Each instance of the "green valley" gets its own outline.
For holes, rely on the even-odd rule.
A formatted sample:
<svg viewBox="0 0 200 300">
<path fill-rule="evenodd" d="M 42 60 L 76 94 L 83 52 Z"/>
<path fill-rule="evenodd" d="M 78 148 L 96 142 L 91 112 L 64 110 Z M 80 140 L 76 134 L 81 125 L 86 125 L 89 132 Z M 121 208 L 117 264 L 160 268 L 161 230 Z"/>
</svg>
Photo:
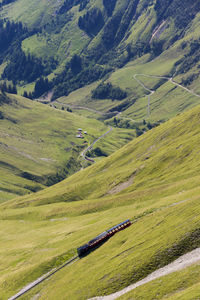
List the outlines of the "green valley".
<svg viewBox="0 0 200 300">
<path fill-rule="evenodd" d="M 144 277 L 155 269 L 168 263 L 178 256 L 199 246 L 199 214 L 197 213 L 199 205 L 199 170 L 198 155 L 199 133 L 198 127 L 199 117 L 199 106 L 192 110 L 173 119 L 146 133 L 107 158 L 59 183 L 34 195 L 26 196 L 9 201 L 1 206 L 1 228 L 7 228 L 0 233 L 5 246 L 0 256 L 4 257 L 6 250 L 8 259 L 3 263 L 6 270 L 2 276 L 2 295 L 8 296 L 13 294 L 27 283 L 32 281 L 54 267 L 66 257 L 74 256 L 76 248 L 110 226 L 124 219 L 129 218 L 133 221 L 133 225 L 129 228 L 115 236 L 104 245 L 93 253 L 68 267 L 30 292 L 25 299 L 37 294 L 42 299 L 53 299 L 55 294 L 61 299 L 65 299 L 66 291 L 69 299 L 85 299 L 98 295 L 108 294 Z M 14 238 L 11 233 L 14 224 L 16 232 Z M 70 290 L 65 287 L 70 285 Z M 13 237 L 11 243 L 9 237 Z M 25 245 L 20 242 L 26 241 Z"/>
<path fill-rule="evenodd" d="M 37 103 L 15 95 L 0 95 L 0 98 L 5 101 L 1 103 L 0 110 L 1 114 L 0 123 L 1 128 L 0 132 L 1 136 L 0 147 L 0 163 L 1 175 L 0 196 L 1 202 L 14 197 L 42 189 L 46 186 L 57 182 L 65 178 L 71 174 L 79 170 L 85 163 L 79 156 L 82 150 L 97 138 L 107 131 L 109 127 L 94 119 L 82 117 L 70 112 L 60 110 Z M 100 140 L 98 143 L 100 148 L 104 148 L 107 155 L 119 148 L 126 142 L 134 137 L 135 133 L 124 129 L 114 129 L 108 140 L 103 142 Z M 79 127 L 88 132 L 82 140 L 76 137 Z"/>
<path fill-rule="evenodd" d="M 199 198 L 200 162 L 199 158 L 200 136 L 200 1 L 172 0 L 0 0 L 0 245 L 0 300 L 15 300 L 19 291 L 49 272 L 55 273 L 20 296 L 22 300 L 45 300 L 138 299 L 142 300 L 167 299 L 200 300 L 200 205 Z M 97 236 L 128 218 L 132 222 L 131 226 L 117 233 L 100 245 Z M 90 252 L 59 269 L 71 259 L 77 257 L 77 248 L 94 239 L 97 247 Z M 137 283 L 132 291 L 111 295 Z M 177 266 L 169 272 L 165 272 L 172 262 Z M 158 272 L 160 276 L 154 276 L 154 272 Z M 185 262 L 188 254 L 189 263 Z"/>
</svg>

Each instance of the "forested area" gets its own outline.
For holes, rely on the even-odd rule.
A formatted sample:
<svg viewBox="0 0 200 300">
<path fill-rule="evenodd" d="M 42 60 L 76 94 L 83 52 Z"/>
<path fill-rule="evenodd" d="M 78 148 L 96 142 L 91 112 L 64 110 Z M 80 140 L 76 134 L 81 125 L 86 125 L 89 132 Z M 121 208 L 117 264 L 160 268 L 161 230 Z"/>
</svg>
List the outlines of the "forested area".
<svg viewBox="0 0 200 300">
<path fill-rule="evenodd" d="M 127 93 L 120 88 L 116 86 L 114 86 L 110 83 L 109 82 L 107 83 L 101 83 L 96 89 L 92 91 L 92 97 L 96 99 L 108 99 L 117 100 L 121 100 L 127 97 Z"/>
<path fill-rule="evenodd" d="M 85 31 L 88 35 L 95 35 L 100 31 L 104 24 L 104 19 L 101 10 L 97 8 L 93 8 L 90 10 L 85 14 L 81 17 L 79 17 L 78 24 L 80 28 L 81 29 Z"/>
<path fill-rule="evenodd" d="M 18 40 L 18 41 L 22 39 L 24 36 L 28 34 L 28 32 L 27 28 L 23 26 L 21 22 L 15 23 L 15 22 L 0 20 L 0 46 L 1 44 L 0 51 L 0 60 L 2 61 L 4 57 L 5 53 L 4 55 L 5 50 L 7 55 L 8 52 L 11 52 L 15 49 L 9 49 L 9 48 L 14 41 Z"/>
<path fill-rule="evenodd" d="M 5 5 L 15 2 L 17 0 L 2 0 L 2 2 L 0 4 L 0 8 Z"/>
<path fill-rule="evenodd" d="M 43 25 L 28 30 L 21 22 L 14 22 L 7 20 L 0 20 L 0 63 L 6 62 L 5 68 L 2 73 L 2 79 L 12 81 L 14 85 L 31 83 L 35 83 L 35 90 L 31 93 L 25 91 L 24 95 L 30 98 L 35 98 L 39 97 L 50 89 L 53 89 L 54 93 L 53 99 L 63 95 L 67 95 L 74 90 L 84 86 L 102 78 L 109 72 L 116 68 L 122 67 L 131 60 L 150 52 L 152 59 L 158 56 L 180 37 L 185 29 L 200 9 L 200 2 L 193 0 L 189 2 L 185 0 L 157 0 L 155 4 L 156 20 L 153 30 L 165 19 L 172 18 L 177 30 L 168 40 L 156 39 L 150 42 L 151 34 L 136 40 L 134 43 L 124 43 L 123 41 L 127 39 L 129 35 L 131 26 L 136 22 L 139 16 L 138 12 L 148 7 L 149 3 L 147 0 L 142 1 L 136 0 L 127 1 L 118 9 L 117 0 L 102 0 L 103 6 L 90 5 L 90 0 L 65 0 L 56 7 L 54 19 L 47 22 Z M 53 80 L 49 82 L 47 76 L 53 72 L 61 62 L 57 59 L 57 55 L 51 57 L 46 59 L 37 57 L 22 50 L 22 41 L 39 33 L 37 37 L 41 37 L 42 43 L 48 43 L 51 39 L 52 34 L 56 35 L 67 25 L 71 22 L 73 16 L 77 11 L 81 12 L 75 20 L 76 30 L 83 30 L 82 37 L 86 34 L 91 38 L 88 46 L 97 34 L 96 45 L 87 49 L 87 46 L 79 52 L 66 52 L 66 57 L 64 69 L 61 73 L 57 73 Z M 191 46 L 191 51 L 186 55 L 184 60 L 177 63 L 177 74 L 185 73 L 200 60 L 199 47 L 199 41 L 190 41 Z M 107 84 L 101 84 L 93 93 L 93 98 L 104 99 L 106 98 L 120 100 L 126 98 L 126 92 Z M 194 79 L 198 77 L 196 73 L 183 79 L 183 84 L 190 84 Z M 17 0 L 3 0 L 0 6 L 9 4 Z M 122 49 L 118 47 L 123 44 L 123 51 L 119 53 Z"/>
<path fill-rule="evenodd" d="M 15 83 L 19 81 L 23 81 L 28 83 L 33 81 L 35 80 L 44 73 L 44 67 L 41 60 L 29 54 L 26 56 L 24 52 L 22 51 L 21 47 L 18 43 L 12 51 L 10 57 L 10 61 L 8 65 L 6 67 L 1 78 L 11 80 Z"/>
</svg>

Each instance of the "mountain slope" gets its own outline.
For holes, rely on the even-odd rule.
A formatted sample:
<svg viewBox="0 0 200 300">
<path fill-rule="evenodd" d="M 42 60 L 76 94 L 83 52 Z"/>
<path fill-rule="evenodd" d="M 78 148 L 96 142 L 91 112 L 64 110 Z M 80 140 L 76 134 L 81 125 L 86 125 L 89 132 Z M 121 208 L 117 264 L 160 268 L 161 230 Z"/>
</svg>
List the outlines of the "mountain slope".
<svg viewBox="0 0 200 300">
<path fill-rule="evenodd" d="M 54 277 L 29 293 L 29 298 L 37 294 L 40 299 L 52 299 L 56 296 L 64 300 L 66 293 L 70 299 L 86 299 L 96 295 L 108 294 L 124 287 L 144 277 L 156 269 L 167 264 L 186 252 L 199 246 L 199 231 L 200 221 L 198 213 L 199 207 L 199 129 L 198 129 L 200 110 L 199 106 L 146 133 L 107 158 L 96 164 L 76 174 L 56 185 L 31 196 L 26 196 L 13 200 L 1 205 L 1 229 L 6 228 L 6 234 L 2 230 L 1 234 L 6 250 L 9 244 L 9 251 L 6 252 L 8 259 L 4 261 L 4 267 L 7 271 L 1 275 L 2 295 L 11 295 L 27 283 L 35 279 L 63 261 L 67 257 L 73 256 L 77 247 L 83 244 L 99 233 L 125 219 L 129 218 L 134 222 L 132 226 L 116 235 L 100 248 L 78 262 L 64 269 Z M 13 224 L 15 224 L 15 239 L 12 232 Z M 21 244 L 21 240 L 26 240 L 26 247 Z M 1 257 L 5 257 L 5 250 L 2 249 Z M 4 289 L 5 283 L 9 289 Z"/>
<path fill-rule="evenodd" d="M 0 173 L 1 171 L 0 201 L 33 192 L 60 181 L 81 168 L 81 161 L 79 155 L 87 145 L 110 129 L 102 123 L 94 119 L 82 117 L 64 110 L 59 110 L 27 99 L 16 95 L 7 95 L 0 94 L 0 125 Z M 134 132 L 126 130 L 113 130 L 110 137 L 114 141 L 107 140 L 104 150 L 107 155 L 116 150 L 134 136 Z M 83 139 L 76 138 L 78 128 L 83 128 L 87 133 Z M 99 141 L 99 147 L 103 150 L 101 141 Z"/>
<path fill-rule="evenodd" d="M 108 1 L 104 0 L 86 1 L 82 4 L 79 0 L 63 1 L 44 1 L 38 4 L 36 0 L 29 3 L 25 0 L 16 0 L 10 4 L 3 6 L 1 14 L 15 21 L 20 21 L 29 26 L 29 30 L 22 39 L 22 49 L 26 54 L 30 53 L 40 58 L 43 64 L 43 75 L 48 76 L 54 91 L 54 99 L 81 87 L 98 79 L 102 79 L 107 72 L 114 71 L 114 68 L 123 67 L 127 62 L 134 61 L 139 57 L 145 58 L 145 54 L 149 54 L 147 62 L 153 60 L 161 54 L 166 51 L 166 60 L 169 64 L 173 61 L 170 52 L 175 47 L 180 54 L 173 62 L 172 67 L 168 74 L 173 70 L 173 75 L 178 75 L 183 84 L 190 85 L 198 80 L 199 74 L 198 66 L 199 62 L 199 38 L 198 23 L 200 7 L 198 1 L 183 1 L 177 0 L 169 1 L 125 0 Z M 75 53 L 80 59 L 74 70 L 72 66 L 71 59 Z M 37 67 L 42 70 L 41 62 Z M 4 74 L 5 78 L 8 74 L 7 70 Z M 30 9 L 32 12 L 30 19 L 29 15 Z M 34 83 L 31 88 L 34 89 Z"/>
</svg>

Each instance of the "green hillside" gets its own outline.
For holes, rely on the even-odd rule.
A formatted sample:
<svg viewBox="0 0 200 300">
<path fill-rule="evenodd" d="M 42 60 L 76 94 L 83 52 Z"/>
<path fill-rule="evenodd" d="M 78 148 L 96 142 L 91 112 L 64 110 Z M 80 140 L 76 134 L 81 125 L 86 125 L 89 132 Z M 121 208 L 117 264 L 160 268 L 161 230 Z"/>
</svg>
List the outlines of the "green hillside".
<svg viewBox="0 0 200 300">
<path fill-rule="evenodd" d="M 87 299 L 93 296 L 108 294 L 118 290 L 144 277 L 156 269 L 165 265 L 181 255 L 200 245 L 199 236 L 200 219 L 198 214 L 199 206 L 199 161 L 198 156 L 199 150 L 199 120 L 200 106 L 187 112 L 146 133 L 128 144 L 109 157 L 57 184 L 34 195 L 20 197 L 1 205 L 1 238 L 4 246 L 1 250 L 2 264 L 5 271 L 1 271 L 1 294 L 4 300 L 19 290 L 19 289 L 70 257 L 74 255 L 77 247 L 83 244 L 101 232 L 123 220 L 129 218 L 133 221 L 133 225 L 124 231 L 117 234 L 101 247 L 86 257 L 59 272 L 50 279 L 31 291 L 23 299 L 28 299 L 36 295 L 40 299 L 54 299 L 55 295 L 60 299 L 65 299 L 66 294 L 71 299 Z M 176 276 L 169 275 L 171 284 L 160 286 L 162 296 L 177 292 L 189 288 L 194 283 L 199 284 L 199 276 L 192 280 L 186 285 L 183 280 L 176 281 Z M 199 271 L 199 266 L 182 271 L 185 279 L 195 270 L 197 275 Z M 144 294 L 153 283 L 149 283 L 145 290 L 141 286 L 138 291 Z M 13 225 L 15 229 L 13 234 Z"/>
<path fill-rule="evenodd" d="M 2 5 L 1 16 L 16 22 L 20 22 L 29 28 L 24 32 L 19 31 L 21 51 L 17 48 L 15 38 L 11 39 L 12 54 L 10 52 L 0 58 L 1 69 L 5 68 L 1 78 L 17 81 L 18 93 L 33 92 L 32 97 L 36 98 L 45 91 L 54 89 L 53 99 L 68 95 L 76 89 L 77 93 L 73 101 L 80 103 L 80 89 L 89 84 L 98 85 L 101 81 L 110 83 L 127 91 L 127 98 L 120 101 L 112 101 L 106 98 L 102 102 L 91 97 L 92 90 L 88 89 L 87 100 L 82 102 L 83 106 L 97 108 L 101 107 L 104 111 L 115 110 L 122 111 L 124 116 L 137 120 L 148 119 L 153 122 L 168 119 L 185 110 L 194 106 L 198 103 L 198 99 L 184 93 L 184 91 L 171 85 L 166 86 L 166 81 L 144 77 L 140 78 L 148 88 L 157 91 L 151 98 L 151 114 L 147 113 L 147 91 L 132 77 L 136 74 L 141 74 L 173 77 L 175 81 L 195 91 L 200 94 L 198 82 L 199 78 L 199 17 L 200 7 L 198 1 L 183 1 L 177 0 L 167 1 L 159 0 L 155 1 L 139 0 L 115 0 L 109 1 L 105 0 L 83 1 L 76 0 L 64 1 L 37 1 L 17 0 L 7 5 Z M 31 73 L 28 67 L 29 63 L 28 59 L 21 64 L 15 62 L 15 51 L 18 56 L 23 57 L 22 53 L 31 59 L 37 73 L 33 72 L 32 76 L 22 76 L 21 74 Z M 51 83 L 34 91 L 35 84 L 42 75 Z M 14 69 L 19 71 L 14 77 Z M 177 99 L 172 103 L 173 98 Z"/>
<path fill-rule="evenodd" d="M 37 191 L 44 188 L 47 185 L 51 185 L 65 178 L 79 169 L 85 164 L 79 156 L 83 149 L 104 133 L 108 131 L 109 127 L 94 119 L 82 117 L 73 113 L 40 104 L 19 96 L 13 95 L 8 96 L 0 94 L 0 174 L 1 180 L 0 191 L 0 200 L 1 202 L 14 197 Z M 109 138 L 98 142 L 99 147 L 107 153 L 108 155 L 129 141 L 135 135 L 134 131 L 123 129 L 114 129 Z M 88 132 L 83 139 L 76 139 L 78 127 Z"/>
<path fill-rule="evenodd" d="M 86 256 L 67 266 L 27 293 L 20 299 L 85 300 L 97 296 L 108 295 L 140 280 L 192 250 L 200 247 L 200 204 L 199 200 L 200 162 L 199 158 L 200 138 L 199 124 L 200 120 L 200 30 L 200 1 L 193 0 L 33 0 L 0 0 L 0 245 L 0 300 L 6 300 L 34 280 L 58 267 L 77 254 L 77 248 L 107 229 L 127 219 L 132 220 L 132 226 L 116 234 L 100 247 Z M 200 300 L 200 268 L 198 262 L 191 266 L 148 283 L 124 295 L 120 299 L 136 299 L 140 300 L 169 299 Z M 87 148 L 95 142 L 92 149 Z"/>
</svg>

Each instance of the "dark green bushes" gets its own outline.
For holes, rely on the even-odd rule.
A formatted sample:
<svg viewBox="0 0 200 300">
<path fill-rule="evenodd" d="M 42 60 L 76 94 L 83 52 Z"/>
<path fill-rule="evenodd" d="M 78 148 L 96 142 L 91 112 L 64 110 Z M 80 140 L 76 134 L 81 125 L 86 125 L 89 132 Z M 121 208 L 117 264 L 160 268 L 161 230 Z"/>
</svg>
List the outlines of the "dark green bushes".
<svg viewBox="0 0 200 300">
<path fill-rule="evenodd" d="M 121 100 L 127 97 L 127 95 L 126 91 L 124 91 L 119 87 L 114 86 L 110 83 L 101 83 L 96 89 L 92 91 L 92 97 L 96 99 L 108 99 L 117 100 Z"/>
<path fill-rule="evenodd" d="M 78 24 L 79 28 L 83 30 L 89 35 L 95 35 L 100 31 L 104 24 L 104 21 L 102 13 L 100 9 L 96 8 L 91 8 L 93 9 L 89 10 L 86 14 L 81 17 L 79 17 Z"/>
<path fill-rule="evenodd" d="M 108 16 L 111 16 L 115 7 L 116 3 L 117 0 L 103 0 L 103 4 L 107 13 Z"/>
</svg>

